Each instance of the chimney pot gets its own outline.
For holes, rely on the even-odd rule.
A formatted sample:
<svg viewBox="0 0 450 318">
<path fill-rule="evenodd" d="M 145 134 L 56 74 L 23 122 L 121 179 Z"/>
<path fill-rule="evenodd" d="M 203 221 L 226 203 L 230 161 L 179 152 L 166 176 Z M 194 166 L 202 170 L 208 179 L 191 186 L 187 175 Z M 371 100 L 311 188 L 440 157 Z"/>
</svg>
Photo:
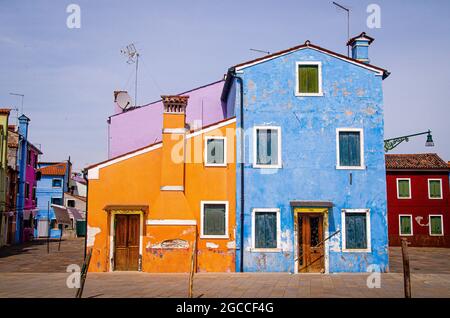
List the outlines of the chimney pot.
<svg viewBox="0 0 450 318">
<path fill-rule="evenodd" d="M 374 40 L 375 39 L 369 36 L 364 32 L 362 32 L 362 33 L 350 39 L 347 43 L 348 46 L 351 46 L 352 56 L 352 58 L 364 63 L 368 63 L 370 62 L 369 58 L 368 49 L 370 45 Z"/>
</svg>

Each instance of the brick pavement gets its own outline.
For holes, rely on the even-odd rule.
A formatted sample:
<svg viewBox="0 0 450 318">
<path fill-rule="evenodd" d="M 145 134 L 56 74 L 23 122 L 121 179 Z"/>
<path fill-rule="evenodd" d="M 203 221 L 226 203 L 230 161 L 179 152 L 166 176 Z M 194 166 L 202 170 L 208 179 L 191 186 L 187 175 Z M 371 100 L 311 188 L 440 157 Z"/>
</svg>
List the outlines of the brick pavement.
<svg viewBox="0 0 450 318">
<path fill-rule="evenodd" d="M 399 248 L 390 248 L 391 273 L 381 274 L 381 289 L 369 289 L 366 285 L 368 274 L 334 274 L 330 275 L 312 274 L 295 275 L 286 273 L 200 273 L 195 275 L 194 288 L 194 297 L 234 298 L 247 297 L 255 298 L 266 297 L 356 297 L 403 297 L 403 278 L 401 266 L 401 254 Z M 62 241 L 61 252 L 57 251 L 58 242 L 52 242 L 50 246 L 50 255 L 47 254 L 46 240 L 0 250 L 0 297 L 73 297 L 76 290 L 65 287 L 68 275 L 65 271 L 68 264 L 76 263 L 81 264 L 84 239 Z M 187 297 L 188 274 L 156 274 L 132 272 L 116 272 L 112 273 L 89 273 L 83 297 Z M 412 279 L 412 297 L 450 297 L 450 249 L 410 248 Z"/>
</svg>

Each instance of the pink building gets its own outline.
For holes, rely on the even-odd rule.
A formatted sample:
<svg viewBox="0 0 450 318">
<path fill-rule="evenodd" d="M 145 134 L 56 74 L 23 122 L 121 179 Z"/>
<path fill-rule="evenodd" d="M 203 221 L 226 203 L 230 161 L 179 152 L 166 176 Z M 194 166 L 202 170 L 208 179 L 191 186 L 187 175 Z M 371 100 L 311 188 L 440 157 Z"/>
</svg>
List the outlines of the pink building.
<svg viewBox="0 0 450 318">
<path fill-rule="evenodd" d="M 112 158 L 148 145 L 161 140 L 162 134 L 162 121 L 163 105 L 161 100 L 142 106 L 123 111 L 118 107 L 116 107 L 116 113 L 108 118 L 108 157 Z M 221 80 L 178 94 L 181 95 L 188 95 L 189 99 L 186 116 L 186 123 L 192 128 L 200 128 L 222 120 L 227 117 L 227 112 L 225 103 L 221 101 L 221 95 L 225 81 Z"/>
</svg>

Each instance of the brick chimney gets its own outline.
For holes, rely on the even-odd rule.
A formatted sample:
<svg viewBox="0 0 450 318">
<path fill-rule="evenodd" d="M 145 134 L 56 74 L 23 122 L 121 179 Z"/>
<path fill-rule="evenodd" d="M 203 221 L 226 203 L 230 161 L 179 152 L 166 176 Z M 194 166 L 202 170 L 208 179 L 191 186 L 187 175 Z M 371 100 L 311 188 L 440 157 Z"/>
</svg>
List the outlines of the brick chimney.
<svg viewBox="0 0 450 318">
<path fill-rule="evenodd" d="M 351 46 L 352 58 L 364 63 L 368 63 L 370 62 L 369 57 L 369 47 L 370 45 L 374 40 L 375 39 L 369 36 L 364 32 L 362 32 L 362 33 L 350 39 L 347 43 L 348 46 Z"/>
<path fill-rule="evenodd" d="M 163 95 L 162 98 L 164 110 L 163 113 L 163 120 L 162 143 L 163 143 L 162 156 L 161 187 L 161 191 L 184 191 L 185 157 L 185 140 L 186 130 L 185 125 L 186 109 L 189 96 L 179 96 Z"/>
</svg>

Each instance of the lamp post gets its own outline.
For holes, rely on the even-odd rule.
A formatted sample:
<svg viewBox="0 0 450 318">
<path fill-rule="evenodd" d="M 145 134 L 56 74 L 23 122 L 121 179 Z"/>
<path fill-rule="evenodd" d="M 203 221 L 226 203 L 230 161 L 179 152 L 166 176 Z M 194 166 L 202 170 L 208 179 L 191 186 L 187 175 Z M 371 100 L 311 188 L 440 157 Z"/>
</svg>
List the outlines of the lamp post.
<svg viewBox="0 0 450 318">
<path fill-rule="evenodd" d="M 397 146 L 404 141 L 408 142 L 410 137 L 413 137 L 427 134 L 427 139 L 425 145 L 427 147 L 433 147 L 434 145 L 433 138 L 432 140 L 431 130 L 429 130 L 424 132 L 393 138 L 384 140 L 384 146 L 385 152 L 387 152 L 393 149 Z"/>
</svg>

